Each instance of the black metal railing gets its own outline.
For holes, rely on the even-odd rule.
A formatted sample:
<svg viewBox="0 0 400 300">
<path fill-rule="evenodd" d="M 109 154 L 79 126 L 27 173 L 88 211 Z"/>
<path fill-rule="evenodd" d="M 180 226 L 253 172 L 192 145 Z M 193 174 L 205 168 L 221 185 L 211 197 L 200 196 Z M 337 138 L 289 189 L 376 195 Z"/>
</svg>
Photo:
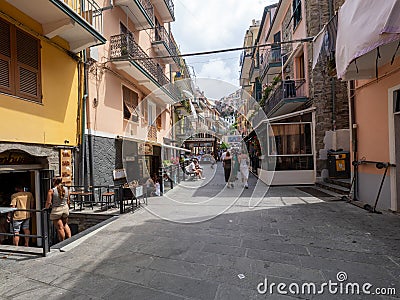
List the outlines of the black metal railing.
<svg viewBox="0 0 400 300">
<path fill-rule="evenodd" d="M 18 209 L 9 207 L 5 208 L 3 207 L 0 211 L 3 214 L 7 214 L 11 217 L 10 222 L 10 226 L 12 233 L 0 232 L 0 236 L 15 237 L 16 235 L 13 229 L 13 219 L 12 217 L 15 212 L 19 211 L 23 211 L 32 213 L 36 214 L 40 214 L 40 218 L 41 234 L 28 234 L 30 235 L 19 233 L 18 236 L 24 238 L 26 237 L 39 239 L 41 241 L 42 255 L 45 257 L 50 250 L 49 235 L 49 230 L 50 226 L 49 221 L 49 209 L 43 209 L 39 210 L 35 209 Z M 24 252 L 24 247 L 21 247 L 17 252 Z"/>
<path fill-rule="evenodd" d="M 258 77 L 258 74 L 253 74 L 257 72 L 258 72 L 259 68 L 259 65 L 257 64 L 255 59 L 253 59 L 251 65 L 249 73 L 250 80 L 251 79 L 253 78 L 253 75 L 255 75 L 255 77 Z"/>
<path fill-rule="evenodd" d="M 121 34 L 117 35 L 111 36 L 110 41 L 110 56 L 111 60 L 127 60 L 133 62 L 137 64 L 142 68 L 161 86 L 162 86 L 171 82 L 165 75 L 162 67 L 154 62 L 146 53 L 135 41 L 131 34 Z"/>
<path fill-rule="evenodd" d="M 274 90 L 271 95 L 267 100 L 264 107 L 264 110 L 267 114 L 274 109 L 276 105 L 284 99 L 298 98 L 302 98 L 306 97 L 305 84 L 305 79 L 299 80 L 286 80 L 277 84 Z"/>
<path fill-rule="evenodd" d="M 174 186 L 178 184 L 182 181 L 186 180 L 188 176 L 185 172 L 185 167 L 190 163 L 187 159 L 187 161 L 180 162 L 179 164 L 175 164 L 159 168 L 159 175 L 162 180 L 160 180 L 160 189 L 161 195 L 174 188 Z"/>
<path fill-rule="evenodd" d="M 146 13 L 151 20 L 154 21 L 154 7 L 150 0 L 135 0 L 137 1 L 141 4 Z"/>
<path fill-rule="evenodd" d="M 167 32 L 167 31 L 164 26 L 158 26 L 154 28 L 154 32 L 153 41 L 159 42 L 160 41 L 164 42 L 170 53 L 173 57 L 174 61 L 179 65 L 177 54 L 177 49 L 173 40 L 171 37 L 171 33 Z"/>
<path fill-rule="evenodd" d="M 172 0 L 164 0 L 164 1 L 167 6 L 170 13 L 173 19 L 174 17 L 175 19 L 174 14 L 174 4 Z"/>
</svg>

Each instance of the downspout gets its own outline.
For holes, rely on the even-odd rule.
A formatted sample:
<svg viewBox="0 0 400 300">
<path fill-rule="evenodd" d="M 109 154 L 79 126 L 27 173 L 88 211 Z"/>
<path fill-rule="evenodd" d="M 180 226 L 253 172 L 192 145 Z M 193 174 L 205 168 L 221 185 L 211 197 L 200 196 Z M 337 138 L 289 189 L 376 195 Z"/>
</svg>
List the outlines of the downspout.
<svg viewBox="0 0 400 300">
<path fill-rule="evenodd" d="M 86 170 L 90 171 L 85 173 L 87 174 L 84 178 L 84 185 L 86 190 L 88 186 L 88 184 L 93 187 L 94 186 L 93 163 L 93 138 L 92 134 L 88 132 L 87 136 L 88 140 L 88 155 L 86 160 L 85 163 Z M 86 126 L 89 130 L 89 119 L 90 115 L 85 116 L 88 110 L 88 100 L 87 102 L 88 94 L 88 77 L 87 56 L 87 51 L 85 48 L 84 53 L 84 100 L 85 122 L 85 128 Z M 89 175 L 89 184 L 88 181 L 88 177 L 87 175 Z"/>
<path fill-rule="evenodd" d="M 84 186 L 86 190 L 87 185 L 88 186 L 87 182 L 86 169 L 87 171 L 86 149 L 86 116 L 87 96 L 88 98 L 87 91 L 87 82 L 86 84 L 87 77 L 86 54 L 86 50 L 82 50 L 83 56 L 83 62 L 84 66 L 83 77 L 83 89 L 82 108 L 81 131 L 81 150 L 80 148 L 81 156 L 81 165 L 79 185 Z"/>
<path fill-rule="evenodd" d="M 357 127 L 355 115 L 355 84 L 354 80 L 350 80 L 352 81 L 349 81 L 349 101 L 351 113 L 350 117 L 351 127 L 352 132 L 351 133 L 352 138 L 351 143 L 352 143 L 353 161 L 358 161 L 358 145 L 357 140 L 358 142 L 357 131 Z M 358 179 L 358 164 L 353 164 L 353 169 L 354 183 L 352 199 L 354 200 L 358 200 L 358 188 L 359 184 Z"/>
</svg>

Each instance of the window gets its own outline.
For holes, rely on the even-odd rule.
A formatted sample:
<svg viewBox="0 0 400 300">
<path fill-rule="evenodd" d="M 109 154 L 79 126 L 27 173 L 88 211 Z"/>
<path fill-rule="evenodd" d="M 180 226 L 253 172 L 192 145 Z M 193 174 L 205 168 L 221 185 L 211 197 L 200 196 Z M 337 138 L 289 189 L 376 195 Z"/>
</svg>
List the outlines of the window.
<svg viewBox="0 0 400 300">
<path fill-rule="evenodd" d="M 300 22 L 301 20 L 301 0 L 293 0 L 293 18 L 294 30 Z"/>
<path fill-rule="evenodd" d="M 162 126 L 162 113 L 161 109 L 157 107 L 156 110 L 156 125 L 158 130 L 161 130 Z"/>
<path fill-rule="evenodd" d="M 276 158 L 276 170 L 309 170 L 313 169 L 313 154 L 311 133 L 311 123 L 281 123 L 279 124 L 271 124 L 271 125 L 268 135 L 268 155 L 272 160 Z"/>
<path fill-rule="evenodd" d="M 14 25 L 0 19 L 0 91 L 8 94 L 35 101 L 41 102 L 41 92 L 40 59 L 40 41 L 32 36 L 21 30 Z"/>
<path fill-rule="evenodd" d="M 155 126 L 155 108 L 154 104 L 153 104 L 149 102 L 147 104 L 147 115 L 148 125 L 153 126 Z"/>
<path fill-rule="evenodd" d="M 298 59 L 298 77 L 299 79 L 303 79 L 307 78 L 305 76 L 305 67 L 304 56 L 304 52 Z"/>
<path fill-rule="evenodd" d="M 131 120 L 135 122 L 138 122 L 138 114 L 136 110 L 136 109 L 138 105 L 138 94 L 124 86 L 122 87 L 123 95 L 123 109 L 124 119 Z"/>
<path fill-rule="evenodd" d="M 394 113 L 400 113 L 400 88 L 399 90 L 395 90 L 393 95 L 394 103 Z"/>
</svg>

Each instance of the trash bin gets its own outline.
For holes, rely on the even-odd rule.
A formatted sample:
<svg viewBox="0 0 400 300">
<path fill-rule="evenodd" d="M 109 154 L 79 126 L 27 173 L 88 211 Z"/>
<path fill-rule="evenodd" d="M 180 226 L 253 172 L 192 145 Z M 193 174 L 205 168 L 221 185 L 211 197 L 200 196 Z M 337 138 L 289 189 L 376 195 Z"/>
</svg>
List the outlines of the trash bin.
<svg viewBox="0 0 400 300">
<path fill-rule="evenodd" d="M 335 178 L 346 179 L 350 178 L 350 153 L 347 151 L 335 151 L 331 150 L 329 151 L 328 152 L 328 167 L 329 177 L 331 178 Z"/>
</svg>

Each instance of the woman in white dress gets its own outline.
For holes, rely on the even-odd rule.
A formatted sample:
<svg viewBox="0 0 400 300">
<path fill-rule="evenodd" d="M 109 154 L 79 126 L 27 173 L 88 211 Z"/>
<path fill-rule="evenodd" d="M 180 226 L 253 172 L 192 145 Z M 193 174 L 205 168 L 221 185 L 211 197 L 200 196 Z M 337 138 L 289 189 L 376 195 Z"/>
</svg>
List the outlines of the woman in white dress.
<svg viewBox="0 0 400 300">
<path fill-rule="evenodd" d="M 245 151 L 243 149 L 238 157 L 239 165 L 241 176 L 243 186 L 247 189 L 248 189 L 248 185 L 249 169 L 249 158 Z"/>
</svg>

